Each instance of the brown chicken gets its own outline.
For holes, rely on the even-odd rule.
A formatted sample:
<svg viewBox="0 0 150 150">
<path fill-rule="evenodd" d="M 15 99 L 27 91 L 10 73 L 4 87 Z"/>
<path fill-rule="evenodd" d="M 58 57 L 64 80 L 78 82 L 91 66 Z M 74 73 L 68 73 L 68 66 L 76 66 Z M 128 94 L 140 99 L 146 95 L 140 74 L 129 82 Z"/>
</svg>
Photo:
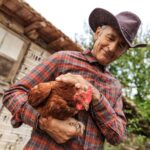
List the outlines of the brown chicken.
<svg viewBox="0 0 150 150">
<path fill-rule="evenodd" d="M 89 89 L 85 91 L 84 90 L 78 89 L 73 85 L 71 84 L 58 81 L 52 81 L 50 82 L 40 83 L 32 88 L 29 92 L 28 100 L 30 105 L 31 105 L 40 112 L 40 114 L 44 117 L 52 116 L 54 118 L 63 120 L 73 116 L 79 111 L 84 109 L 87 110 L 88 110 L 92 97 L 92 91 L 91 87 L 87 88 Z"/>
</svg>

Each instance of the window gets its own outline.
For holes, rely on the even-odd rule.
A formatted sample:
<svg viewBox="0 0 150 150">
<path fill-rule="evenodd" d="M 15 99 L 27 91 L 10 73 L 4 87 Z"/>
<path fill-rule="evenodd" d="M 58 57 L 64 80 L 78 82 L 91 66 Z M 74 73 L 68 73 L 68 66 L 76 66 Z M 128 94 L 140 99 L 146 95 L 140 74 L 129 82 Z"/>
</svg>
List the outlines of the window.
<svg viewBox="0 0 150 150">
<path fill-rule="evenodd" d="M 2 80 L 9 81 L 14 79 L 12 78 L 14 78 L 21 61 L 24 55 L 26 47 L 27 47 L 27 42 L 21 37 L 20 37 L 16 34 L 11 31 L 10 30 L 0 26 L 0 79 Z"/>
</svg>

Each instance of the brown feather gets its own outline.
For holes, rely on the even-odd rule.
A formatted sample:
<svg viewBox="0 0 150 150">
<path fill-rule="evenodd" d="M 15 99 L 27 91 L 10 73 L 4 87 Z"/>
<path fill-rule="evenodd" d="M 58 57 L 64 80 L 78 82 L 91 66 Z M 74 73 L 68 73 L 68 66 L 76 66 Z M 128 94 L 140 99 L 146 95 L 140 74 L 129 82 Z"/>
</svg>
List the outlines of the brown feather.
<svg viewBox="0 0 150 150">
<path fill-rule="evenodd" d="M 76 102 L 72 99 L 74 99 L 74 96 L 77 91 L 77 90 L 74 86 L 74 85 L 62 82 L 56 81 L 50 81 L 52 82 L 41 83 L 38 85 L 34 87 L 29 91 L 29 95 L 28 100 L 31 105 L 38 110 L 43 117 L 51 116 L 58 119 L 62 119 L 63 120 L 73 116 L 77 113 L 77 111 L 75 107 L 76 106 Z"/>
</svg>

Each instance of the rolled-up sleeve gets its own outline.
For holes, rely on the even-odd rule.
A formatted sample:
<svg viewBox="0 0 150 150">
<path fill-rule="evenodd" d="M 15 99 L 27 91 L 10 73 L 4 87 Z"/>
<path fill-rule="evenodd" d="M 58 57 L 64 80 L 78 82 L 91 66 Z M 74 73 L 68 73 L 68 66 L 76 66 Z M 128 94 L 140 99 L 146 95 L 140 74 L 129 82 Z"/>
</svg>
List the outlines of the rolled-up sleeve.
<svg viewBox="0 0 150 150">
<path fill-rule="evenodd" d="M 92 115 L 94 119 L 95 120 L 98 127 L 105 137 L 109 143 L 115 145 L 119 144 L 126 139 L 126 119 L 123 110 L 122 96 L 121 96 L 117 99 L 115 104 L 114 107 L 111 106 L 109 102 L 103 94 L 100 99 L 97 103 L 92 103 Z"/>
<path fill-rule="evenodd" d="M 24 123 L 34 128 L 37 128 L 38 119 L 40 115 L 32 106 L 28 104 L 28 92 L 30 88 L 41 82 L 46 82 L 51 80 L 54 78 L 57 68 L 57 66 L 60 60 L 61 56 L 58 52 L 57 54 L 52 55 L 50 58 L 45 61 L 44 61 L 36 67 L 27 75 L 17 83 L 13 85 L 7 90 L 4 92 L 3 103 L 6 108 L 11 112 L 12 116 L 11 123 L 13 127 L 18 127 L 23 123 Z"/>
</svg>

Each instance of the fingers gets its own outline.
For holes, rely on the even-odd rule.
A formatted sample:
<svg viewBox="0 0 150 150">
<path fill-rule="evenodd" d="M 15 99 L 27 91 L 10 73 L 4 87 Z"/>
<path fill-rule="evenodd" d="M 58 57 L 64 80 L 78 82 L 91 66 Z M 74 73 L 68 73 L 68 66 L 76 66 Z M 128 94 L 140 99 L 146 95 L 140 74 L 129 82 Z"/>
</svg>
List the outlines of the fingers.
<svg viewBox="0 0 150 150">
<path fill-rule="evenodd" d="M 68 124 L 78 121 L 77 120 L 71 117 L 65 120 Z"/>
<path fill-rule="evenodd" d="M 85 125 L 81 122 L 78 121 L 78 122 L 80 126 L 80 135 L 81 137 L 84 133 L 85 129 Z"/>
<path fill-rule="evenodd" d="M 69 118 L 66 120 L 60 120 L 49 117 L 48 118 L 44 118 L 40 119 L 40 124 L 42 125 L 41 128 L 43 130 L 54 139 L 57 143 L 62 144 L 60 143 L 64 143 L 66 142 L 70 139 L 77 136 L 82 136 L 84 132 L 85 128 L 84 124 L 81 122 L 80 122 L 73 118 Z"/>
<path fill-rule="evenodd" d="M 57 81 L 62 81 L 62 82 L 74 84 L 76 88 L 85 90 L 85 92 L 88 88 L 89 84 L 81 75 L 77 75 L 69 73 L 65 74 L 63 74 L 57 77 L 56 80 Z"/>
<path fill-rule="evenodd" d="M 77 75 L 69 73 L 66 74 L 63 74 L 57 77 L 56 80 L 57 81 L 61 81 L 66 83 L 70 83 L 74 85 L 75 85 L 76 88 L 79 89 L 86 91 L 88 90 L 89 86 L 92 87 L 92 91 L 93 95 L 94 98 L 99 96 L 96 96 L 100 93 L 99 92 L 91 83 L 84 79 L 81 75 Z"/>
<path fill-rule="evenodd" d="M 70 73 L 66 73 L 68 74 L 63 74 L 57 77 L 56 80 L 57 81 L 61 81 L 67 83 L 76 84 L 78 81 L 77 77 L 74 77 L 76 76 Z"/>
<path fill-rule="evenodd" d="M 85 92 L 88 88 L 88 85 L 79 83 L 77 83 L 76 82 L 75 87 L 79 89 L 83 89 Z"/>
<path fill-rule="evenodd" d="M 78 121 L 77 120 L 73 118 L 69 118 L 68 121 L 69 126 L 70 124 L 70 128 L 72 131 L 72 133 L 70 132 L 72 135 L 70 136 L 82 136 L 84 132 L 85 128 L 85 126 L 82 122 Z"/>
</svg>

